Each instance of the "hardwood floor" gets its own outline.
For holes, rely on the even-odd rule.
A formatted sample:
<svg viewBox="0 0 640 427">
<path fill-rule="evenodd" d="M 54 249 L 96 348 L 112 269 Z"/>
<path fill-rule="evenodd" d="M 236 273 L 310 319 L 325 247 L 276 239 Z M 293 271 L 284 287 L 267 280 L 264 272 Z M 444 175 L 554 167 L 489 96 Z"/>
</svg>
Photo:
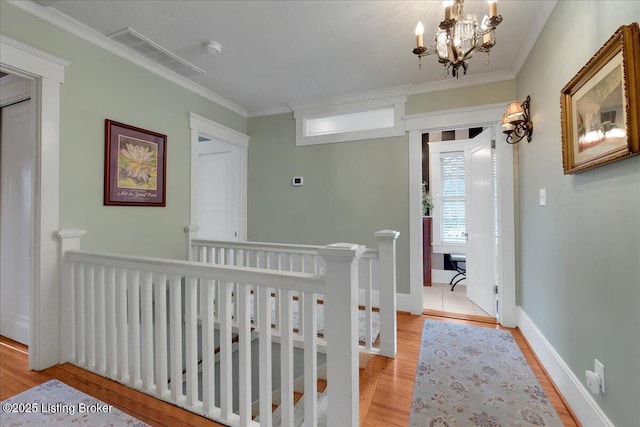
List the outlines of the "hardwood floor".
<svg viewBox="0 0 640 427">
<path fill-rule="evenodd" d="M 518 329 L 504 328 L 495 324 L 487 323 L 486 319 L 465 320 L 460 318 L 446 318 L 430 315 L 414 316 L 407 313 L 398 313 L 398 354 L 396 359 L 387 359 L 377 380 L 377 386 L 371 400 L 371 404 L 368 408 L 361 398 L 361 410 L 367 413 L 361 415 L 361 426 L 407 426 L 408 422 L 413 393 L 413 389 L 424 319 L 430 319 L 460 323 L 492 328 L 509 330 L 513 335 L 520 348 L 551 402 L 565 426 L 579 426 L 579 424 L 528 345 Z"/>
<path fill-rule="evenodd" d="M 57 379 L 75 388 L 93 396 L 153 426 L 221 426 L 219 424 L 104 378 L 68 364 L 58 365 L 39 372 L 27 370 L 27 347 L 0 336 L 0 401 L 52 379 Z M 398 313 L 398 355 L 394 360 L 376 356 L 370 359 L 360 375 L 360 426 L 406 426 L 408 422 L 423 323 L 426 318 L 494 328 L 507 329 L 494 324 L 469 320 L 446 318 L 431 315 L 415 316 L 405 313 Z M 518 330 L 509 328 L 565 426 L 579 426 L 575 418 Z"/>
</svg>

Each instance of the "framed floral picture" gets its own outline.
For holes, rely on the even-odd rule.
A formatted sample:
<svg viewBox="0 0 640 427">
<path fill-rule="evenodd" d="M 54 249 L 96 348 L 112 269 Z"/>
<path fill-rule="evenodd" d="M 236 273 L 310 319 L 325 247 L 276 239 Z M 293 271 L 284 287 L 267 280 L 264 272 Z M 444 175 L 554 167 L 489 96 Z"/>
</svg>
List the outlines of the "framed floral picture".
<svg viewBox="0 0 640 427">
<path fill-rule="evenodd" d="M 640 153 L 640 108 L 639 104 L 640 82 L 640 40 L 638 23 L 634 23 L 620 28 L 562 90 L 561 97 L 562 140 L 564 173 L 573 174 L 636 155 Z"/>
<path fill-rule="evenodd" d="M 106 119 L 105 124 L 105 160 L 104 183 L 104 205 L 137 206 L 166 206 L 166 147 L 167 139 L 165 135 Z"/>
</svg>

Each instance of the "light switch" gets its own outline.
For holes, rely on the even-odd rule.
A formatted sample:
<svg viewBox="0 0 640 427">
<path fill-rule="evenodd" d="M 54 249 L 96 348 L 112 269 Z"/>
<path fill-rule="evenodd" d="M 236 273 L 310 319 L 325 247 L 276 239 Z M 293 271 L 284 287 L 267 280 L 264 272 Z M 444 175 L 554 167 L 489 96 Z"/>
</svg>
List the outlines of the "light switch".
<svg viewBox="0 0 640 427">
<path fill-rule="evenodd" d="M 539 191 L 539 202 L 540 206 L 546 206 L 547 204 L 547 197 L 546 188 L 541 188 Z"/>
</svg>

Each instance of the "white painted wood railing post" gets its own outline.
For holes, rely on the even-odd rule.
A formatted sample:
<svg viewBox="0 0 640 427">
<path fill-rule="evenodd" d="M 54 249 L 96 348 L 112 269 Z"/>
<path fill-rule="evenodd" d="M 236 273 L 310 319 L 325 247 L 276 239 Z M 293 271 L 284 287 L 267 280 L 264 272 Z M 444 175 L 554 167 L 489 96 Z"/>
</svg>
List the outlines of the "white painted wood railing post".
<svg viewBox="0 0 640 427">
<path fill-rule="evenodd" d="M 328 403 L 327 426 L 357 426 L 359 422 L 359 377 L 358 354 L 358 260 L 365 250 L 364 246 L 346 243 L 337 243 L 319 249 L 318 253 L 326 262 L 325 325 L 325 335 L 328 350 L 327 361 Z"/>
<path fill-rule="evenodd" d="M 197 238 L 197 233 L 200 227 L 196 225 L 188 225 L 184 227 L 185 237 L 185 260 L 195 260 L 192 245 L 192 241 Z"/>
<path fill-rule="evenodd" d="M 59 265 L 61 289 L 60 298 L 60 314 L 61 312 L 60 333 L 61 342 L 60 349 L 60 363 L 68 362 L 75 358 L 75 350 L 74 305 L 73 266 L 64 262 L 64 257 L 65 253 L 70 250 L 79 250 L 81 245 L 81 238 L 86 234 L 86 230 L 74 229 L 62 229 L 57 232 L 57 236 L 59 240 Z"/>
<path fill-rule="evenodd" d="M 399 232 L 391 230 L 382 230 L 375 233 L 378 245 L 380 291 L 380 351 L 381 355 L 395 359 L 397 352 L 397 328 L 396 305 L 396 240 L 399 236 Z"/>
</svg>

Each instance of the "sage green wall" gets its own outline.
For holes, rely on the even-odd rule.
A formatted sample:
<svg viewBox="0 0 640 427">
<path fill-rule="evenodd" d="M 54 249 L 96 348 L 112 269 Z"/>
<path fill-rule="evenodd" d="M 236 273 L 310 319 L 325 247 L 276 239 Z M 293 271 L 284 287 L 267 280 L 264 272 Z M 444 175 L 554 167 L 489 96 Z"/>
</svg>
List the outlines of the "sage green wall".
<svg viewBox="0 0 640 427">
<path fill-rule="evenodd" d="M 408 98 L 405 109 L 406 114 L 424 113 L 477 106 L 511 101 L 515 100 L 516 92 L 516 80 L 509 80 L 473 86 L 468 86 L 452 89 L 431 92 L 413 95 Z M 469 67 L 480 67 L 483 65 L 481 61 L 479 63 L 473 62 Z"/>
<path fill-rule="evenodd" d="M 249 150 L 248 240 L 322 245 L 339 242 L 358 243 L 376 247 L 375 230 L 393 229 L 401 232 L 397 245 L 398 291 L 409 293 L 408 232 L 408 186 L 407 182 L 408 158 L 408 140 L 407 136 L 342 143 L 294 147 L 295 124 L 292 113 L 249 119 L 249 133 L 251 140 Z M 304 176 L 304 186 L 292 187 L 290 179 L 295 176 Z"/>
<path fill-rule="evenodd" d="M 189 223 L 189 154 L 190 134 L 188 113 L 193 112 L 242 132 L 247 132 L 245 118 L 122 59 L 2 1 L 0 5 L 0 21 L 2 34 L 50 53 L 71 62 L 61 89 L 60 170 L 60 215 L 62 228 L 80 228 L 88 230 L 82 244 L 85 249 L 120 253 L 179 258 L 184 257 L 184 238 L 183 227 Z M 131 207 L 103 206 L 104 121 L 108 118 L 167 135 L 167 207 Z"/>
<path fill-rule="evenodd" d="M 606 367 L 606 394 L 594 398 L 616 426 L 627 427 L 639 426 L 640 417 L 640 156 L 574 175 L 563 175 L 559 95 L 562 88 L 618 28 L 640 18 L 640 1 L 559 1 L 551 17 L 517 78 L 518 99 L 530 95 L 535 128 L 532 143 L 519 143 L 520 241 L 520 305 L 584 385 L 584 369 L 593 369 L 593 359 L 598 358 Z M 538 206 L 539 188 L 547 188 L 548 206 Z"/>
</svg>

